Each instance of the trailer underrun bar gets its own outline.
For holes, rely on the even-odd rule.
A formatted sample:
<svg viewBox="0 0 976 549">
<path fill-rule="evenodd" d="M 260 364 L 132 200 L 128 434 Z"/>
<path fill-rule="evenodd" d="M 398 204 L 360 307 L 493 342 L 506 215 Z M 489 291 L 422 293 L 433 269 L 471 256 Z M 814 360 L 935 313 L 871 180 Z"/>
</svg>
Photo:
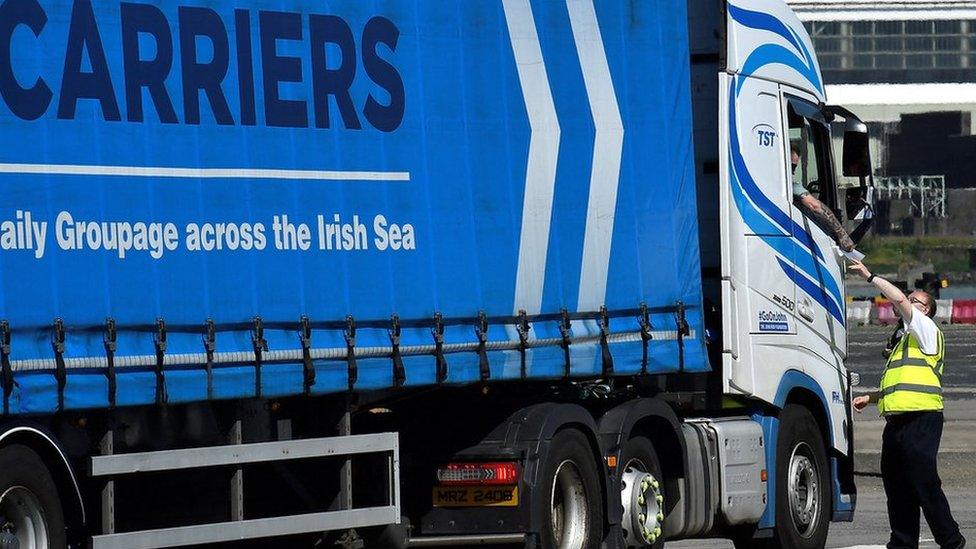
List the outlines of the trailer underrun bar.
<svg viewBox="0 0 976 549">
<path fill-rule="evenodd" d="M 103 516 L 110 519 L 103 522 L 103 534 L 92 537 L 92 549 L 143 549 L 180 546 L 349 529 L 398 523 L 400 519 L 400 498 L 399 443 L 397 433 L 366 434 L 301 440 L 240 444 L 239 438 L 231 441 L 234 447 L 220 446 L 111 455 L 111 430 L 106 436 L 110 442 L 102 445 L 104 455 L 91 457 L 89 467 L 90 477 L 110 479 L 102 495 Z M 386 454 L 390 499 L 387 505 L 356 509 L 352 508 L 288 516 L 246 519 L 241 509 L 231 521 L 120 533 L 114 531 L 115 498 L 112 479 L 118 476 L 209 467 L 231 466 L 332 456 L 349 456 L 376 453 Z M 243 502 L 243 484 L 231 480 L 231 501 Z M 232 508 L 242 509 L 239 503 Z"/>
</svg>

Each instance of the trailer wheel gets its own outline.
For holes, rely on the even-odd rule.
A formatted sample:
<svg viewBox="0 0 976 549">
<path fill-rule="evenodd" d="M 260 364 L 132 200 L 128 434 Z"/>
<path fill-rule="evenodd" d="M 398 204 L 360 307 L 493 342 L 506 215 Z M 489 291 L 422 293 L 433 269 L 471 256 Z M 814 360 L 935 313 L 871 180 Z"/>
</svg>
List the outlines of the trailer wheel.
<svg viewBox="0 0 976 549">
<path fill-rule="evenodd" d="M 42 459 L 28 446 L 13 444 L 0 450 L 0 539 L 20 549 L 62 548 L 66 546 L 65 525 L 62 509 L 56 486 Z"/>
<path fill-rule="evenodd" d="M 600 546 L 603 528 L 603 510 L 601 488 L 597 466 L 589 443 L 584 435 L 575 429 L 568 429 L 555 434 L 542 473 L 538 499 L 540 506 L 539 512 L 542 519 L 541 545 L 542 549 L 588 549 Z"/>
<path fill-rule="evenodd" d="M 621 525 L 623 537 L 621 547 L 651 547 L 659 549 L 665 544 L 662 535 L 664 516 L 664 479 L 660 462 L 652 442 L 646 437 L 638 436 L 630 439 L 623 445 L 618 463 L 617 475 L 620 480 L 620 491 L 621 501 L 624 511 Z"/>
<path fill-rule="evenodd" d="M 780 415 L 780 425 L 776 455 L 776 507 L 775 512 L 776 526 L 771 540 L 753 540 L 751 547 L 768 547 L 778 549 L 819 549 L 825 546 L 829 525 L 829 513 L 832 498 L 825 445 L 819 428 L 810 411 L 800 405 L 787 405 Z"/>
</svg>

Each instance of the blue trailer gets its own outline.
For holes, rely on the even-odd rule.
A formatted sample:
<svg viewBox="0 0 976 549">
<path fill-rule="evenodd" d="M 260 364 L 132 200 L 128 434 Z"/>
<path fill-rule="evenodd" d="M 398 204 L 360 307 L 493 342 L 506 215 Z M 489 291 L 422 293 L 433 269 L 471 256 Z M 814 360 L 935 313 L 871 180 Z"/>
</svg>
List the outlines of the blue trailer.
<svg viewBox="0 0 976 549">
<path fill-rule="evenodd" d="M 822 83 L 804 28 L 780 0 L 623 2 L 500 0 L 461 2 L 271 2 L 264 0 L 141 3 L 50 0 L 4 0 L 0 5 L 0 322 L 3 400 L 0 462 L 0 542 L 30 546 L 161 547 L 316 533 L 353 547 L 516 543 L 531 547 L 661 546 L 663 539 L 725 534 L 746 545 L 761 537 L 783 547 L 822 547 L 829 519 L 849 519 L 854 507 L 847 399 L 836 263 L 816 226 L 764 239 L 770 247 L 754 250 L 755 215 L 779 221 L 763 200 L 797 131 L 792 118 L 826 120 Z M 786 432 L 807 447 L 812 513 L 790 528 L 787 495 L 810 488 L 787 483 L 778 446 Z M 771 348 L 815 348 L 828 330 L 831 361 L 769 364 Z M 750 150 L 753 117 L 781 119 L 762 133 L 774 156 L 759 161 Z M 823 308 L 826 320 L 803 334 L 787 301 Z M 776 260 L 793 270 L 746 276 L 741 264 Z M 804 279 L 800 248 L 830 273 Z M 837 203 L 837 181 L 823 172 L 820 199 Z M 753 86 L 776 99 L 768 110 L 750 97 Z M 738 303 L 735 290 L 782 299 Z M 850 150 L 864 129 L 847 113 Z M 814 159 L 825 173 L 833 164 L 821 145 Z M 793 85 L 809 110 L 783 94 Z"/>
</svg>

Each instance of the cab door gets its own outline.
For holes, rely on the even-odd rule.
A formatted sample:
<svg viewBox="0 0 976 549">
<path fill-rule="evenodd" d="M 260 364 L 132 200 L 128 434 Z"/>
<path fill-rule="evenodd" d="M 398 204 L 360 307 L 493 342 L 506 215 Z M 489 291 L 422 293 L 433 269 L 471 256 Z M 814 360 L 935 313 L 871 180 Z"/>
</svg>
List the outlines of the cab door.
<svg viewBox="0 0 976 549">
<path fill-rule="evenodd" d="M 797 249 L 794 277 L 797 286 L 796 315 L 801 344 L 805 349 L 832 363 L 836 355 L 846 356 L 846 312 L 843 281 L 844 262 L 832 230 L 809 207 L 811 197 L 833 212 L 836 219 L 843 219 L 837 207 L 837 196 L 831 151 L 829 123 L 813 99 L 800 92 L 783 87 L 784 118 L 791 158 L 792 220 L 801 231 L 797 238 L 799 245 Z"/>
<path fill-rule="evenodd" d="M 786 179 L 786 149 L 779 84 L 749 77 L 723 75 L 723 100 L 721 106 L 723 155 L 722 186 L 723 328 L 726 335 L 723 362 L 727 392 L 751 395 L 763 381 L 756 379 L 757 365 L 777 364 L 781 361 L 778 350 L 793 344 L 797 330 L 795 281 L 784 272 L 795 263 L 795 247 L 792 234 L 791 199 Z"/>
</svg>

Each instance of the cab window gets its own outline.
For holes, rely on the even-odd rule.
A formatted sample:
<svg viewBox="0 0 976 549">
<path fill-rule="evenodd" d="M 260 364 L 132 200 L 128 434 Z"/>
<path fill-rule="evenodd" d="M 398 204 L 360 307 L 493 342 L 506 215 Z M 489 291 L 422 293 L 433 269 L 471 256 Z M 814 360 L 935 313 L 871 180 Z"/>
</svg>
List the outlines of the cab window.
<svg viewBox="0 0 976 549">
<path fill-rule="evenodd" d="M 788 105 L 788 114 L 792 196 L 795 201 L 808 192 L 830 208 L 834 207 L 833 187 L 829 167 L 828 131 L 825 122 L 816 107 L 805 102 L 791 99 Z"/>
</svg>

